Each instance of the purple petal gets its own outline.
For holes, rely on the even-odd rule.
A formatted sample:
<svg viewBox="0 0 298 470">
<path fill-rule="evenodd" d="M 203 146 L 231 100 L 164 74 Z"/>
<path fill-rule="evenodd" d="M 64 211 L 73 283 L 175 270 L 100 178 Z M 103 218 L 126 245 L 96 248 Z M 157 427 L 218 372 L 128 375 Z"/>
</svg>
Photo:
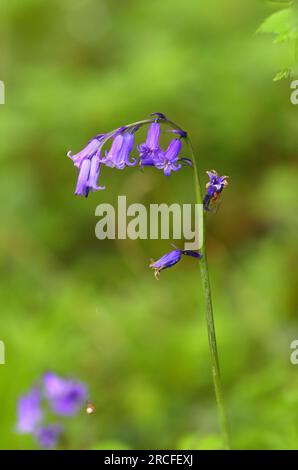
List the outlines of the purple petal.
<svg viewBox="0 0 298 470">
<path fill-rule="evenodd" d="M 101 161 L 103 163 L 107 166 L 111 167 L 115 167 L 117 166 L 118 158 L 121 148 L 123 144 L 123 136 L 122 134 L 118 134 L 113 140 L 110 150 L 106 153 L 105 157 L 102 158 Z"/>
<path fill-rule="evenodd" d="M 79 410 L 87 398 L 87 388 L 85 384 L 80 382 L 69 379 L 64 379 L 52 373 L 45 374 L 43 379 L 44 391 L 45 396 L 49 402 L 50 406 L 55 413 L 59 415 L 73 415 Z"/>
<path fill-rule="evenodd" d="M 106 186 L 98 186 L 98 180 L 100 173 L 100 165 L 101 165 L 100 161 L 100 157 L 97 153 L 91 160 L 90 172 L 88 180 L 88 188 L 92 191 L 100 190 L 104 190 Z"/>
<path fill-rule="evenodd" d="M 151 263 L 150 266 L 151 268 L 160 270 L 168 268 L 174 265 L 180 261 L 181 257 L 182 251 L 178 249 L 176 249 L 164 255 L 159 259 L 155 262 Z"/>
<path fill-rule="evenodd" d="M 56 447 L 59 437 L 62 431 L 62 427 L 58 425 L 49 425 L 41 427 L 35 432 L 35 436 L 39 444 L 42 448 L 49 449 Z"/>
<path fill-rule="evenodd" d="M 179 153 L 180 153 L 182 147 L 182 143 L 180 139 L 173 139 L 169 144 L 169 145 L 165 153 L 165 158 L 171 161 L 176 161 Z"/>
<path fill-rule="evenodd" d="M 76 195 L 83 196 L 87 197 L 88 195 L 89 190 L 88 186 L 88 182 L 91 164 L 90 159 L 84 159 L 81 164 L 76 187 L 75 192 Z"/>
<path fill-rule="evenodd" d="M 149 126 L 146 140 L 146 144 L 149 149 L 153 151 L 159 149 L 160 126 L 156 121 Z"/>
<path fill-rule="evenodd" d="M 22 433 L 32 433 L 35 429 L 41 420 L 43 415 L 40 405 L 41 395 L 40 397 L 40 392 L 37 388 L 33 388 L 29 393 L 21 397 L 18 402 L 18 411 L 17 432 Z"/>
<path fill-rule="evenodd" d="M 119 169 L 124 169 L 126 165 L 128 166 L 132 166 L 136 165 L 137 161 L 138 160 L 134 159 L 130 161 L 129 157 L 132 150 L 134 146 L 134 136 L 133 134 L 128 132 L 124 134 L 123 139 L 123 143 L 117 158 L 116 167 Z"/>
<path fill-rule="evenodd" d="M 81 151 L 74 155 L 71 155 L 71 151 L 67 152 L 67 156 L 73 160 L 75 166 L 80 167 L 83 160 L 87 158 L 91 158 L 97 151 L 98 150 L 101 137 L 98 139 L 99 138 L 94 138 L 90 140 L 86 147 L 81 150 Z"/>
</svg>

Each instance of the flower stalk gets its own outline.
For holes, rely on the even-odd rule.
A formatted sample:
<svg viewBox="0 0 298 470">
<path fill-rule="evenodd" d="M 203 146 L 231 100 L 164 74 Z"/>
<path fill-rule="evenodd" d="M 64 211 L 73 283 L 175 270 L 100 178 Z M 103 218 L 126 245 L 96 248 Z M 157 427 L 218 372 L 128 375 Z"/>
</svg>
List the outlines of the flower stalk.
<svg viewBox="0 0 298 470">
<path fill-rule="evenodd" d="M 224 449 L 231 449 L 231 444 L 229 426 L 224 400 L 223 393 L 219 362 L 213 311 L 212 299 L 210 282 L 207 256 L 205 231 L 206 227 L 206 214 L 203 215 L 203 226 L 202 233 L 203 239 L 201 245 L 200 252 L 202 256 L 200 260 L 200 269 L 205 306 L 205 314 L 207 326 L 209 346 L 211 358 L 212 373 L 216 399 L 218 407 L 219 417 L 223 439 Z M 192 157 L 194 172 L 194 180 L 197 204 L 202 205 L 203 203 L 203 198 L 198 170 L 194 153 L 190 139 L 187 136 L 186 141 Z"/>
<path fill-rule="evenodd" d="M 223 440 L 223 445 L 225 449 L 231 449 L 231 444 L 230 433 L 228 420 L 224 401 L 223 390 L 219 363 L 218 352 L 214 319 L 213 310 L 211 290 L 208 265 L 205 234 L 206 230 L 206 215 L 204 212 L 203 221 L 203 227 L 201 232 L 203 237 L 200 250 L 200 271 L 202 283 L 205 306 L 205 312 L 211 361 L 212 374 L 218 410 L 219 418 Z M 203 196 L 197 164 L 191 141 L 186 132 L 182 128 L 172 121 L 163 116 L 158 116 L 158 121 L 163 122 L 168 125 L 173 129 L 179 132 L 186 142 L 191 155 L 194 173 L 194 181 L 196 196 L 196 203 L 201 206 L 203 203 Z M 153 120 L 148 120 L 135 123 L 131 126 L 148 124 Z"/>
<path fill-rule="evenodd" d="M 211 290 L 208 265 L 205 234 L 206 232 L 206 215 L 204 212 L 203 219 L 203 227 L 201 231 L 203 238 L 200 250 L 200 271 L 202 283 L 205 306 L 205 315 L 206 319 L 209 345 L 211 360 L 212 373 L 216 399 L 218 408 L 219 418 L 222 433 L 224 449 L 231 449 L 231 443 L 229 425 L 224 400 L 222 382 L 221 378 L 215 328 Z M 184 138 L 191 154 L 194 173 L 194 181 L 196 196 L 196 202 L 200 207 L 203 203 L 203 197 L 197 163 L 190 138 L 185 134 Z M 167 119 L 163 120 L 174 129 L 184 134 L 184 131 L 175 123 Z"/>
</svg>

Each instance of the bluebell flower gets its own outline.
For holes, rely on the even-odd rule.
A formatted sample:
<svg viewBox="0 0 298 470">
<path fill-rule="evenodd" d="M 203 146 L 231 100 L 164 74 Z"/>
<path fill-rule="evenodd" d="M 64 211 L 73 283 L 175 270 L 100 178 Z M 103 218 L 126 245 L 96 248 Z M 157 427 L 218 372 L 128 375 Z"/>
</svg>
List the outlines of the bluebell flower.
<svg viewBox="0 0 298 470">
<path fill-rule="evenodd" d="M 108 166 L 123 170 L 127 166 L 133 166 L 137 164 L 137 160 L 135 159 L 130 160 L 130 154 L 134 146 L 134 134 L 131 132 L 127 132 L 123 134 L 118 134 L 114 139 L 111 147 L 109 151 L 107 151 L 105 157 L 101 158 L 101 162 Z"/>
<path fill-rule="evenodd" d="M 101 141 L 104 136 L 105 135 L 100 135 L 91 139 L 86 146 L 86 147 L 81 150 L 81 151 L 74 155 L 71 155 L 71 151 L 67 152 L 67 156 L 73 160 L 75 167 L 76 165 L 79 169 L 84 159 L 91 159 L 97 152 L 100 146 Z"/>
<path fill-rule="evenodd" d="M 147 135 L 146 142 L 141 144 L 137 147 L 140 157 L 140 164 L 143 168 L 143 166 L 154 166 L 156 159 L 157 155 L 162 151 L 159 145 L 160 129 L 160 125 L 158 122 L 154 122 L 149 126 Z"/>
<path fill-rule="evenodd" d="M 41 396 L 40 392 L 38 388 L 33 388 L 30 392 L 23 396 L 18 400 L 17 419 L 17 424 L 16 429 L 18 433 L 31 433 L 35 430 L 42 419 L 43 415 L 41 408 Z"/>
<path fill-rule="evenodd" d="M 124 169 L 126 165 L 127 166 L 134 166 L 137 164 L 137 160 L 138 159 L 134 158 L 130 161 L 130 154 L 133 149 L 134 145 L 134 134 L 130 132 L 126 132 L 123 136 L 123 141 L 121 149 L 119 153 L 116 168 L 120 169 Z"/>
<path fill-rule="evenodd" d="M 158 280 L 160 276 L 160 272 L 163 270 L 171 267 L 178 263 L 181 259 L 182 255 L 183 255 L 191 256 L 197 258 L 201 258 L 201 254 L 195 251 L 187 250 L 181 250 L 175 247 L 175 249 L 168 253 L 164 255 L 159 259 L 157 261 L 153 262 L 148 266 L 154 270 L 154 272 L 155 278 Z"/>
<path fill-rule="evenodd" d="M 90 165 L 90 170 L 87 185 L 88 189 L 93 192 L 99 190 L 104 190 L 106 186 L 98 186 L 98 181 L 100 173 L 101 164 L 100 159 L 100 153 L 98 152 L 92 157 Z"/>
<path fill-rule="evenodd" d="M 119 156 L 122 146 L 124 138 L 122 134 L 118 133 L 114 138 L 111 146 L 109 150 L 105 152 L 105 156 L 101 158 L 101 163 L 102 163 L 107 166 L 112 168 L 117 167 Z"/>
<path fill-rule="evenodd" d="M 39 387 L 33 388 L 28 394 L 24 395 L 18 400 L 17 413 L 17 421 L 16 432 L 24 434 L 31 434 L 37 441 L 42 448 L 51 448 L 55 447 L 63 428 L 58 424 L 47 424 L 45 418 L 43 411 L 42 405 L 48 404 L 50 409 L 57 415 L 70 416 L 78 412 L 85 402 L 87 397 L 87 389 L 86 385 L 80 382 L 69 379 L 64 379 L 51 372 L 45 373 Z M 94 405 L 88 405 L 93 407 L 95 409 Z"/>
<path fill-rule="evenodd" d="M 180 152 L 182 147 L 182 143 L 180 139 L 173 139 L 169 144 L 167 150 L 164 152 L 159 152 L 155 162 L 155 167 L 163 170 L 165 175 L 168 176 L 171 174 L 171 171 L 177 171 L 183 166 L 179 162 L 178 156 Z"/>
<path fill-rule="evenodd" d="M 131 153 L 134 146 L 135 134 L 140 128 L 144 122 L 141 121 L 134 124 L 120 127 L 106 134 L 100 134 L 92 138 L 84 148 L 76 154 L 72 155 L 70 150 L 67 155 L 73 160 L 74 165 L 79 169 L 79 173 L 75 190 L 76 195 L 87 197 L 90 191 L 104 190 L 106 186 L 98 186 L 98 180 L 100 173 L 101 165 L 122 170 L 128 166 L 135 166 L 138 162 L 138 158 L 131 158 Z M 187 158 L 179 158 L 179 154 L 181 150 L 182 144 L 180 139 L 188 137 L 186 131 L 179 128 L 168 131 L 176 134 L 177 138 L 173 139 L 165 151 L 160 146 L 159 141 L 161 129 L 159 121 L 167 121 L 166 117 L 161 113 L 153 113 L 152 116 L 155 116 L 155 121 L 149 125 L 147 133 L 146 141 L 137 146 L 139 153 L 139 162 L 141 167 L 152 166 L 162 170 L 166 176 L 170 175 L 172 171 L 178 171 L 182 165 L 187 165 L 192 166 L 191 160 Z M 103 147 L 112 138 L 112 143 L 109 150 L 105 150 L 104 155 L 102 155 Z"/>
<path fill-rule="evenodd" d="M 55 414 L 68 416 L 76 413 L 83 404 L 87 398 L 87 388 L 83 383 L 69 379 L 62 378 L 51 372 L 47 372 L 43 378 L 44 392 L 45 396 L 48 401 L 51 408 Z"/>
<path fill-rule="evenodd" d="M 98 186 L 97 182 L 100 174 L 100 157 L 97 152 L 90 160 L 86 158 L 82 160 L 80 168 L 77 182 L 75 190 L 76 195 L 88 197 L 89 191 L 101 190 L 105 190 L 105 186 Z"/>
<path fill-rule="evenodd" d="M 34 435 L 36 438 L 40 446 L 45 449 L 53 449 L 57 444 L 62 431 L 62 427 L 58 425 L 54 424 L 50 424 L 50 425 L 40 427 L 35 431 Z"/>
<path fill-rule="evenodd" d="M 219 176 L 215 170 L 211 170 L 206 172 L 209 178 L 209 180 L 206 185 L 207 192 L 206 193 L 203 200 L 203 206 L 205 211 L 210 211 L 210 203 L 216 203 L 219 199 L 220 195 L 225 187 L 228 185 L 227 176 Z"/>
</svg>

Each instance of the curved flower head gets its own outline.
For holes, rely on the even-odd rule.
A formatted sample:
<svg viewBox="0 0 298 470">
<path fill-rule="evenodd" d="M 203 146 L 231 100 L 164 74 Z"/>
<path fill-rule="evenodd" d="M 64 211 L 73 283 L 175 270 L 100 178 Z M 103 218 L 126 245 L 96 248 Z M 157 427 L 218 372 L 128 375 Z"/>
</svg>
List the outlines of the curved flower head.
<svg viewBox="0 0 298 470">
<path fill-rule="evenodd" d="M 35 430 L 42 419 L 43 415 L 40 404 L 41 400 L 40 392 L 38 388 L 33 388 L 28 394 L 24 395 L 20 398 L 18 402 L 17 419 L 17 432 L 22 433 L 31 433 Z"/>
<path fill-rule="evenodd" d="M 182 143 L 180 139 L 173 139 L 169 144 L 168 149 L 164 152 L 160 152 L 158 155 L 158 159 L 155 164 L 155 167 L 163 170 L 165 175 L 168 176 L 171 174 L 171 171 L 178 171 L 182 165 L 178 161 L 178 156 L 180 152 L 182 147 Z"/>
<path fill-rule="evenodd" d="M 40 446 L 45 449 L 50 449 L 54 448 L 57 444 L 59 438 L 62 431 L 62 427 L 54 424 L 55 425 L 49 425 L 38 428 L 34 434 Z"/>
<path fill-rule="evenodd" d="M 209 211 L 209 207 L 211 202 L 216 202 L 219 198 L 220 195 L 223 190 L 228 184 L 228 176 L 219 176 L 217 172 L 215 170 L 211 170 L 206 172 L 209 178 L 209 180 L 206 185 L 207 192 L 204 197 L 203 204 L 205 211 Z"/>
<path fill-rule="evenodd" d="M 87 397 L 87 389 L 85 384 L 69 379 L 65 379 L 61 378 L 54 373 L 48 372 L 43 377 L 44 392 L 45 396 L 49 402 L 51 409 L 58 415 L 72 415 L 76 413 L 85 401 Z"/>
<path fill-rule="evenodd" d="M 158 154 L 161 150 L 159 146 L 160 126 L 158 122 L 154 122 L 149 126 L 147 135 L 146 142 L 141 144 L 137 147 L 140 155 L 140 162 L 141 166 L 154 166 L 156 158 Z"/>
<path fill-rule="evenodd" d="M 71 155 L 71 151 L 67 152 L 67 156 L 73 160 L 75 167 L 76 165 L 79 169 L 81 167 L 82 161 L 86 159 L 90 159 L 95 155 L 99 148 L 101 139 L 105 135 L 100 135 L 96 137 L 95 137 L 89 141 L 85 148 L 84 147 L 81 151 L 74 155 Z"/>
<path fill-rule="evenodd" d="M 153 262 L 149 265 L 154 271 L 155 278 L 159 281 L 160 273 L 161 271 L 165 269 L 170 268 L 176 264 L 181 260 L 182 255 L 193 256 L 191 257 L 200 258 L 201 254 L 197 252 L 189 250 L 181 250 L 177 248 L 174 248 L 176 249 L 164 255 L 159 259 L 157 261 Z"/>
</svg>

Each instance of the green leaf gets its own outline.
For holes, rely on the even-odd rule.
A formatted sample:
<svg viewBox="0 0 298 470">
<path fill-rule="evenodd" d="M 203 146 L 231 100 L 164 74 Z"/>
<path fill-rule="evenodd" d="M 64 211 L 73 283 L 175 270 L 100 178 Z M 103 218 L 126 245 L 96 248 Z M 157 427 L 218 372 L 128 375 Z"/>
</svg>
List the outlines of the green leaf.
<svg viewBox="0 0 298 470">
<path fill-rule="evenodd" d="M 261 25 L 258 30 L 258 32 L 263 33 L 269 33 L 277 35 L 274 42 L 279 43 L 286 41 L 290 39 L 294 39 L 298 37 L 297 26 L 297 20 L 296 15 L 293 8 L 289 7 L 274 13 L 267 18 L 265 20 Z"/>
<path fill-rule="evenodd" d="M 273 81 L 278 81 L 284 79 L 289 79 L 293 77 L 293 73 L 292 73 L 291 69 L 285 69 L 278 72 L 273 79 Z"/>
</svg>

